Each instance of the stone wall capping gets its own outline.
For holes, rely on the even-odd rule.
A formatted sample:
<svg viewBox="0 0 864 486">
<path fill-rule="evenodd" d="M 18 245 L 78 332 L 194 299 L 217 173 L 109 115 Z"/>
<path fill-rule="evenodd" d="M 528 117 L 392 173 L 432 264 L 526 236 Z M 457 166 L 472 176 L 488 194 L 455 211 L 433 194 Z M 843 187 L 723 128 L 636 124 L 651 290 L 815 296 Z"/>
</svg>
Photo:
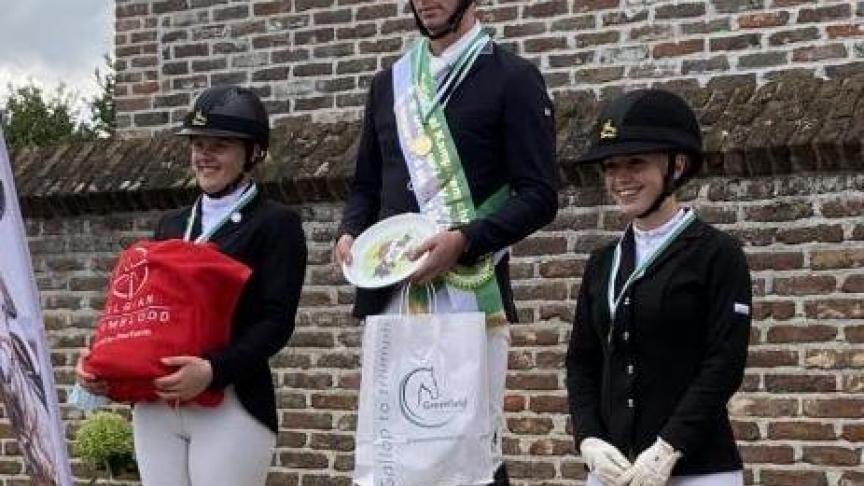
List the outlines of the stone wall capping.
<svg viewBox="0 0 864 486">
<path fill-rule="evenodd" d="M 686 88 L 679 91 L 691 104 L 703 123 L 706 161 L 702 176 L 740 177 L 810 171 L 860 170 L 864 166 L 861 141 L 864 136 L 864 75 L 825 79 L 794 73 L 758 86 L 751 83 L 719 83 L 703 88 Z M 188 169 L 185 139 L 166 132 L 147 138 L 105 140 L 62 145 L 40 149 L 25 149 L 13 154 L 16 179 L 27 216 L 83 214 L 93 212 L 158 209 L 168 201 L 187 201 L 195 182 Z M 360 122 L 312 123 L 300 120 L 287 120 L 272 129 L 270 155 L 256 175 L 270 193 L 289 203 L 342 200 L 347 194 L 354 169 L 354 158 L 360 135 Z M 600 179 L 596 168 L 576 166 L 575 161 L 586 146 L 597 115 L 608 100 L 587 92 L 566 93 L 555 97 L 559 161 L 563 184 L 577 186 L 596 184 Z"/>
</svg>

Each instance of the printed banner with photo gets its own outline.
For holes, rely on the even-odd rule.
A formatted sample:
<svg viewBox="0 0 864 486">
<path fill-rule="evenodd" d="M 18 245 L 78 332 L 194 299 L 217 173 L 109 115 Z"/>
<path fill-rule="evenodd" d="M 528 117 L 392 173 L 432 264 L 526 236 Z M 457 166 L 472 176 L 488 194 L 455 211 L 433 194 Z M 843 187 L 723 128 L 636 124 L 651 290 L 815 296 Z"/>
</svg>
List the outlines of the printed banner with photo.
<svg viewBox="0 0 864 486">
<path fill-rule="evenodd" d="M 38 290 L 35 282 L 25 230 L 4 138 L 0 129 L 0 249 L 0 354 L 0 397 L 17 439 L 18 448 L 25 460 L 27 472 L 36 486 L 72 486 L 73 482 L 65 442 L 50 358 L 50 353 L 45 336 Z"/>
</svg>

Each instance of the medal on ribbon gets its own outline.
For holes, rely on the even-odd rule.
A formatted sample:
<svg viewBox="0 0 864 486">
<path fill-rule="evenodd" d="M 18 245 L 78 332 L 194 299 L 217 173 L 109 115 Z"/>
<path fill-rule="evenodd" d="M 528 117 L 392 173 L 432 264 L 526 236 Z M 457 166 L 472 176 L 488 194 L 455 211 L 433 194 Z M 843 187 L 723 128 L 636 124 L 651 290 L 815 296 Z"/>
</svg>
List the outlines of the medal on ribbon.
<svg viewBox="0 0 864 486">
<path fill-rule="evenodd" d="M 425 157 L 432 151 L 433 145 L 431 138 L 425 134 L 421 134 L 410 142 L 410 149 L 413 154 L 419 157 Z"/>
</svg>

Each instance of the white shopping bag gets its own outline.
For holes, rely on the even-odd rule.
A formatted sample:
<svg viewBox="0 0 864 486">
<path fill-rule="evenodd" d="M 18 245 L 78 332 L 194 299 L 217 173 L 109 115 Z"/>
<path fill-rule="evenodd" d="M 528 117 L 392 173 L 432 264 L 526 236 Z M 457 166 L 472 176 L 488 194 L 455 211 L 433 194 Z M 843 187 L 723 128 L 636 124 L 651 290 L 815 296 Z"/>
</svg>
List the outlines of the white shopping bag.
<svg viewBox="0 0 864 486">
<path fill-rule="evenodd" d="M 484 485 L 493 482 L 493 443 L 489 410 L 489 390 L 487 374 L 485 314 L 479 312 L 463 313 L 371 316 L 367 318 L 363 341 L 362 378 L 356 439 L 354 483 L 363 486 L 439 486 Z"/>
</svg>

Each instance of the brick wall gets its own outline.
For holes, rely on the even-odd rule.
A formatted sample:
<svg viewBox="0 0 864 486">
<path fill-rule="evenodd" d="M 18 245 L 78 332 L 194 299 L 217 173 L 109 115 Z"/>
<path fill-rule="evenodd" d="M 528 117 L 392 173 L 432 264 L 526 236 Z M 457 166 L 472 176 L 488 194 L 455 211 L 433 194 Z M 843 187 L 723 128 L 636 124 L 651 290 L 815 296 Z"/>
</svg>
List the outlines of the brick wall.
<svg viewBox="0 0 864 486">
<path fill-rule="evenodd" d="M 844 173 L 832 175 L 765 177 L 742 180 L 719 178 L 697 180 L 686 193 L 702 217 L 739 236 L 745 243 L 753 275 L 756 318 L 744 387 L 730 405 L 750 484 L 775 485 L 864 485 L 864 299 L 864 175 Z M 511 474 L 517 485 L 565 485 L 585 477 L 569 436 L 563 362 L 580 276 L 590 249 L 620 231 L 620 220 L 595 188 L 570 188 L 561 193 L 562 209 L 555 223 L 515 248 L 512 270 L 522 323 L 514 326 L 508 378 L 506 454 Z M 273 360 L 280 407 L 281 430 L 269 485 L 349 485 L 359 377 L 360 326 L 348 316 L 352 292 L 330 263 L 330 247 L 341 204 L 317 203 L 300 207 L 309 241 L 310 265 L 296 332 L 289 346 Z M 102 302 L 102 291 L 115 254 L 123 244 L 148 234 L 159 212 L 127 213 L 28 220 L 28 229 L 62 399 L 72 381 L 76 349 L 85 343 Z M 15 457 L 2 458 L 7 479 L 20 468 Z M 71 428 L 81 415 L 64 405 L 64 414 Z M 11 439 L 3 439 L 3 452 L 11 454 Z M 79 464 L 75 470 L 84 475 L 89 471 Z"/>
<path fill-rule="evenodd" d="M 291 0 L 269 1 L 191 0 L 116 0 L 117 109 L 120 131 L 133 137 L 168 128 L 180 120 L 197 92 L 210 85 L 237 83 L 256 87 L 267 102 L 274 121 L 295 118 L 319 121 L 350 120 L 359 117 L 369 80 L 376 71 L 389 65 L 411 42 L 416 34 L 404 0 Z M 651 84 L 696 85 L 742 77 L 762 82 L 791 71 L 830 77 L 862 71 L 864 51 L 864 1 L 840 0 L 481 0 L 481 17 L 500 43 L 535 61 L 545 74 L 550 90 L 556 94 L 573 91 L 601 91 L 610 86 Z"/>
<path fill-rule="evenodd" d="M 747 465 L 747 483 L 767 486 L 864 484 L 864 186 L 864 75 L 826 80 L 794 74 L 759 86 L 747 79 L 685 91 L 705 127 L 706 169 L 681 195 L 705 218 L 743 240 L 754 277 L 755 323 L 745 385 L 729 405 Z M 350 175 L 358 131 L 357 123 L 313 124 L 290 121 L 273 132 L 273 150 L 258 176 L 265 192 L 296 207 L 303 218 L 310 249 L 310 263 L 296 332 L 289 346 L 274 359 L 281 417 L 278 453 L 274 457 L 271 485 L 348 486 L 351 467 L 357 386 L 359 382 L 359 326 L 347 315 L 353 293 L 330 263 L 331 243 Z M 194 192 L 186 165 L 186 148 L 176 136 L 143 139 L 104 141 L 13 153 L 16 182 L 24 209 L 62 399 L 70 386 L 76 349 L 84 344 L 102 303 L 102 291 L 115 254 L 126 244 L 149 233 L 161 210 L 188 203 Z M 585 474 L 568 435 L 562 363 L 586 253 L 621 230 L 621 222 L 596 186 L 597 173 L 573 166 L 601 102 L 594 96 L 561 96 L 557 118 L 561 210 L 554 224 L 514 248 L 512 268 L 522 323 L 514 326 L 508 378 L 506 453 L 515 485 L 579 485 Z M 7 421 L 0 419 L 0 484 L 27 485 Z M 64 416 L 71 434 L 82 415 L 64 406 Z M 76 461 L 76 471 L 82 479 L 90 472 Z"/>
</svg>

